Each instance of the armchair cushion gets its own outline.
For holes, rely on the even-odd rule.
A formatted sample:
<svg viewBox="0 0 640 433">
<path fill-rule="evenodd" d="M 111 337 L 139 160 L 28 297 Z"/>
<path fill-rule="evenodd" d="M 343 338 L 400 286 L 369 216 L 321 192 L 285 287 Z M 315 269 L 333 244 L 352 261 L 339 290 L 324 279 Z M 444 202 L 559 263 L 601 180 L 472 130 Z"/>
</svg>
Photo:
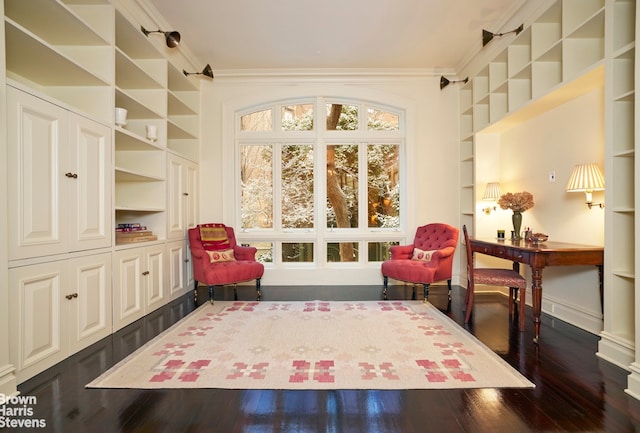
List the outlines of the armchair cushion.
<svg viewBox="0 0 640 433">
<path fill-rule="evenodd" d="M 207 250 L 207 254 L 209 255 L 210 261 L 211 263 L 220 262 L 231 261 L 235 261 L 234 250 L 232 249 L 228 249 L 226 250 Z"/>
<path fill-rule="evenodd" d="M 414 248 L 412 257 L 410 258 L 413 260 L 423 261 L 430 262 L 432 259 L 432 257 L 435 252 L 435 250 L 428 251 L 422 250 L 418 248 Z"/>
<path fill-rule="evenodd" d="M 209 251 L 220 250 L 229 250 L 231 247 L 226 228 L 224 224 L 212 223 L 214 224 L 203 224 L 199 225 L 201 242 L 204 249 Z"/>
</svg>

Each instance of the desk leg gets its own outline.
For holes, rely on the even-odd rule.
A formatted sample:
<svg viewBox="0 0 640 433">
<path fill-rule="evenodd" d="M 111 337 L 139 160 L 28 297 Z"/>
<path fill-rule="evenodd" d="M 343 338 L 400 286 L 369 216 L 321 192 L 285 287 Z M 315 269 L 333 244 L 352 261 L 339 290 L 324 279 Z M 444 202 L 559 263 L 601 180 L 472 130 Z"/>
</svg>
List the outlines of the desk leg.
<svg viewBox="0 0 640 433">
<path fill-rule="evenodd" d="M 542 286 L 542 267 L 532 267 L 532 297 L 533 311 L 534 333 L 534 343 L 538 343 L 540 331 L 541 317 Z"/>
<path fill-rule="evenodd" d="M 599 274 L 599 287 L 601 306 L 601 312 L 604 317 L 604 293 L 603 272 L 603 265 L 597 265 L 598 270 Z"/>
</svg>

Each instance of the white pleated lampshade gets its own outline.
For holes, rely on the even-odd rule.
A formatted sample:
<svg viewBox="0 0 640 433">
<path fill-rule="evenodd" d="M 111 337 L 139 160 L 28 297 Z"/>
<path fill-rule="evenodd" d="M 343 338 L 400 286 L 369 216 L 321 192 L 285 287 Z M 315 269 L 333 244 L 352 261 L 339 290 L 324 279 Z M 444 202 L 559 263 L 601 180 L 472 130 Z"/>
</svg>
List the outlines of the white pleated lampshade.
<svg viewBox="0 0 640 433">
<path fill-rule="evenodd" d="M 499 199 L 501 195 L 501 191 L 499 182 L 491 182 L 487 184 L 483 198 L 483 200 L 494 201 Z"/>
<path fill-rule="evenodd" d="M 582 192 L 599 191 L 604 190 L 605 184 L 603 175 L 598 165 L 594 163 L 590 163 L 588 164 L 581 164 L 575 166 L 572 173 L 566 188 L 566 192 Z"/>
</svg>

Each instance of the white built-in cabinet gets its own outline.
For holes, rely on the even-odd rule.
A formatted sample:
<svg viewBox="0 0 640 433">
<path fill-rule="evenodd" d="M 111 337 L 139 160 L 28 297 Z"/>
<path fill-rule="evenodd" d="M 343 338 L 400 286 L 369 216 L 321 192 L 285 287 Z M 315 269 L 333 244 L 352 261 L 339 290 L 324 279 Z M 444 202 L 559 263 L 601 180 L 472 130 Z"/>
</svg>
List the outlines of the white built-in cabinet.
<svg viewBox="0 0 640 433">
<path fill-rule="evenodd" d="M 141 318 L 146 314 L 165 304 L 168 299 L 167 290 L 169 282 L 167 272 L 168 258 L 164 243 L 150 246 L 124 249 L 118 251 L 113 254 L 114 273 L 113 278 L 113 312 L 114 328 L 119 329 Z"/>
<path fill-rule="evenodd" d="M 177 51 L 165 48 L 163 38 L 146 37 L 139 27 L 158 28 L 153 18 L 138 6 L 115 0 L 4 0 L 4 48 L 7 97 L 6 115 L 8 198 L 8 296 L 12 311 L 10 336 L 11 358 L 21 382 L 102 337 L 117 330 L 187 292 L 193 283 L 186 230 L 197 223 L 199 137 L 199 76 L 188 77 L 181 71 L 200 69 Z M 123 223 L 140 223 L 158 237 L 153 241 L 118 245 L 114 228 Z M 88 259 L 100 260 L 100 290 L 95 289 L 98 276 L 87 271 L 83 280 L 74 276 Z M 114 107 L 127 108 L 127 125 L 114 125 Z M 158 139 L 147 138 L 146 125 L 157 127 Z"/>
<path fill-rule="evenodd" d="M 8 174 L 11 181 L 9 191 L 9 259 L 13 260 L 107 247 L 111 247 L 112 237 L 111 182 L 111 131 L 108 127 L 73 113 L 49 102 L 8 86 L 7 98 L 9 154 Z"/>
<path fill-rule="evenodd" d="M 85 347 L 96 342 L 112 333 L 111 296 L 111 253 L 101 253 L 17 267 L 9 269 L 10 301 L 10 354 L 20 382 L 40 372 Z"/>
</svg>

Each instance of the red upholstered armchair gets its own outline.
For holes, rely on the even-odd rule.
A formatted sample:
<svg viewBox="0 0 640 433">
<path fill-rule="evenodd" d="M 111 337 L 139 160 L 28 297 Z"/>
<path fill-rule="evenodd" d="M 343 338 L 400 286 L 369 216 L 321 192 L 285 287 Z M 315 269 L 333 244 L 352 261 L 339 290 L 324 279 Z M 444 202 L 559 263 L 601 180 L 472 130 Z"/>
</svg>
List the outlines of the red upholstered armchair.
<svg viewBox="0 0 640 433">
<path fill-rule="evenodd" d="M 214 287 L 256 280 L 257 299 L 261 301 L 262 293 L 260 286 L 260 281 L 264 271 L 264 265 L 255 260 L 256 248 L 237 245 L 233 228 L 218 224 L 203 224 L 189 230 L 189 241 L 192 258 L 195 283 L 194 288 L 194 298 L 197 298 L 197 288 L 200 282 L 209 287 L 210 302 L 213 303 Z M 234 285 L 234 296 L 237 300 L 237 293 Z"/>
<path fill-rule="evenodd" d="M 387 300 L 388 278 L 415 284 L 422 284 L 424 291 L 424 300 L 427 301 L 429 286 L 434 282 L 447 280 L 450 299 L 451 293 L 452 263 L 458 240 L 459 229 L 450 225 L 441 223 L 432 223 L 417 228 L 413 243 L 409 245 L 390 246 L 391 258 L 383 263 L 381 269 L 384 280 L 383 298 Z M 412 299 L 416 299 L 415 286 Z"/>
</svg>

